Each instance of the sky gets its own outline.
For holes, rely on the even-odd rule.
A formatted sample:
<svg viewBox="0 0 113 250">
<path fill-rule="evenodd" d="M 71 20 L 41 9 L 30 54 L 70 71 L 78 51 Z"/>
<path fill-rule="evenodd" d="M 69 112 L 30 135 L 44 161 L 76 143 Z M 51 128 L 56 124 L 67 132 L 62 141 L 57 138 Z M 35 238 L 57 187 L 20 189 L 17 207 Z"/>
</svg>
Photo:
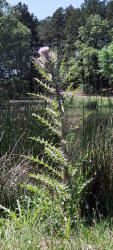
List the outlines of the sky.
<svg viewBox="0 0 113 250">
<path fill-rule="evenodd" d="M 70 5 L 71 5 L 75 8 L 81 7 L 79 6 L 85 1 L 83 0 L 7 0 L 7 2 L 11 5 L 15 5 L 19 3 L 19 2 L 26 3 L 24 4 L 28 5 L 28 10 L 29 8 L 30 13 L 32 13 L 40 20 L 41 20 L 49 16 L 52 16 L 55 11 L 60 7 L 63 7 L 64 9 Z"/>
</svg>

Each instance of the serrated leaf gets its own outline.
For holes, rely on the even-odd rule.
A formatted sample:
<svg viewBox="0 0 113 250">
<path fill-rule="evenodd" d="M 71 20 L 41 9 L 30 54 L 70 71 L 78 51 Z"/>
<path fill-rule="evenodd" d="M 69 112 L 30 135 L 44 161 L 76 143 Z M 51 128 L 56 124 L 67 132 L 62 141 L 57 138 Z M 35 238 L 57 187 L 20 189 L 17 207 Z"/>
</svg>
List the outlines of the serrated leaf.
<svg viewBox="0 0 113 250">
<path fill-rule="evenodd" d="M 53 94 L 55 93 L 55 89 L 51 88 L 45 83 L 44 83 L 38 79 L 36 78 L 33 79 L 38 82 L 40 86 L 41 86 L 47 91 Z"/>
<path fill-rule="evenodd" d="M 63 177 L 62 173 L 59 172 L 51 166 L 50 166 L 46 163 L 42 160 L 44 159 L 40 160 L 37 156 L 37 158 L 35 158 L 32 156 L 33 157 L 27 156 L 26 158 L 36 163 L 37 163 L 45 168 L 46 168 L 56 175 L 62 179 Z"/>
<path fill-rule="evenodd" d="M 47 121 L 39 115 L 33 114 L 32 115 L 38 119 L 36 120 L 39 120 L 42 124 L 43 126 L 47 127 L 51 134 L 55 134 L 59 136 L 60 138 L 61 134 L 61 131 L 60 130 L 56 130 L 50 123 L 47 122 L 49 121 Z"/>
<path fill-rule="evenodd" d="M 57 180 L 51 180 L 53 179 L 48 177 L 48 176 L 37 174 L 38 175 L 32 174 L 30 176 L 39 180 L 40 180 L 54 189 L 57 190 L 57 191 L 59 195 L 61 190 L 62 191 L 65 197 L 68 198 L 69 198 L 69 196 L 66 190 L 67 189 L 65 185 L 64 187 L 64 184 L 62 184 L 56 181 Z"/>
</svg>

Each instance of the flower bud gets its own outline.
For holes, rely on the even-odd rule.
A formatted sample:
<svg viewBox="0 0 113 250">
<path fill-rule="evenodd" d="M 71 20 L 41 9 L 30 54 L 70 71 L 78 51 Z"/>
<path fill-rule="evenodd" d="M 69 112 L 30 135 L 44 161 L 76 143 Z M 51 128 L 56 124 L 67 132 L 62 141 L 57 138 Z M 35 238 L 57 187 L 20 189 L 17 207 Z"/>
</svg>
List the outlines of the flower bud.
<svg viewBox="0 0 113 250">
<path fill-rule="evenodd" d="M 47 62 L 50 61 L 51 61 L 51 57 L 49 51 L 49 47 L 48 46 L 40 48 L 38 52 L 40 55 L 41 56 L 45 58 Z"/>
</svg>

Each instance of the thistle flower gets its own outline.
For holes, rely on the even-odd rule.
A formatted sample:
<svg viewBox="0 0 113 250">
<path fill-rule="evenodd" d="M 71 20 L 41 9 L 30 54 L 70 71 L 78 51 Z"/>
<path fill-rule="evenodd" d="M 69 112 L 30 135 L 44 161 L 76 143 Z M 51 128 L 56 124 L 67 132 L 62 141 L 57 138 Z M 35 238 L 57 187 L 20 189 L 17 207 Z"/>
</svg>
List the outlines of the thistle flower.
<svg viewBox="0 0 113 250">
<path fill-rule="evenodd" d="M 51 61 L 51 57 L 49 51 L 49 47 L 47 46 L 40 48 L 38 52 L 40 55 L 41 56 L 45 58 L 47 62 L 50 61 Z"/>
</svg>

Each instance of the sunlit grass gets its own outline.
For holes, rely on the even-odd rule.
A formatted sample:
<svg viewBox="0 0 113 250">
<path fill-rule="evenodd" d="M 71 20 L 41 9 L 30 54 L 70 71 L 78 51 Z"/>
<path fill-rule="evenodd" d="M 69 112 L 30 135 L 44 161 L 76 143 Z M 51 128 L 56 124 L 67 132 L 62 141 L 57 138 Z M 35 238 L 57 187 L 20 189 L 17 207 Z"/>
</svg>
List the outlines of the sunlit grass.
<svg viewBox="0 0 113 250">
<path fill-rule="evenodd" d="M 110 224 L 108 220 L 98 223 L 95 221 L 92 226 L 85 226 L 81 221 L 77 223 L 77 228 L 70 232 L 70 234 L 69 239 L 66 239 L 62 234 L 62 237 L 57 235 L 57 231 L 51 230 L 49 234 L 46 231 L 47 222 L 40 224 L 35 223 L 32 226 L 25 220 L 21 228 L 20 229 L 16 226 L 14 221 L 7 219 L 5 222 L 5 224 L 3 223 L 0 231 L 1 235 L 0 245 L 0 249 L 8 249 L 12 250 L 19 249 L 54 249 L 54 250 L 59 249 L 82 250 L 86 249 L 90 249 L 99 250 L 97 249 L 106 250 L 112 250 L 113 248 L 113 225 L 110 226 Z"/>
</svg>

